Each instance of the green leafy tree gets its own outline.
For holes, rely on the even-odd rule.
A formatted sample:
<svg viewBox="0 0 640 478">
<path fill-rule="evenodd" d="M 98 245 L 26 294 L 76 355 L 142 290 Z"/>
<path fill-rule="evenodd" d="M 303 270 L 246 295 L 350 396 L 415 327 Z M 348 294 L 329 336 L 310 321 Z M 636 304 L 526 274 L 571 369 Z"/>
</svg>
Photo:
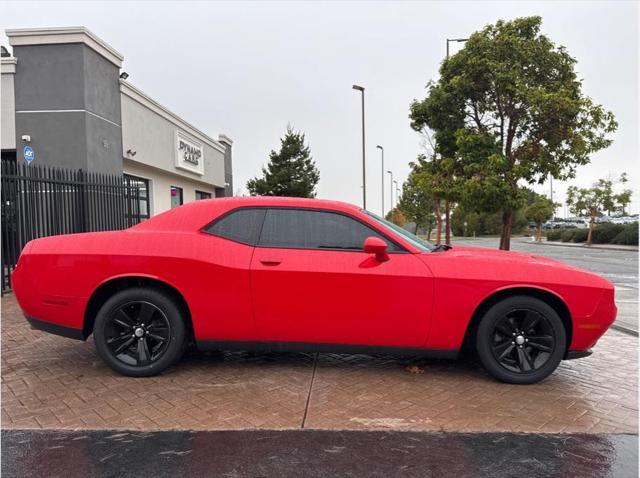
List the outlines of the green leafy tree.
<svg viewBox="0 0 640 478">
<path fill-rule="evenodd" d="M 587 239 L 587 245 L 591 245 L 594 226 L 596 218 L 600 216 L 606 211 L 611 211 L 622 210 L 629 201 L 632 193 L 628 188 L 617 194 L 613 191 L 615 183 L 625 184 L 627 180 L 626 174 L 623 173 L 617 181 L 609 179 L 600 179 L 590 188 L 578 188 L 574 186 L 570 186 L 567 191 L 567 204 L 572 213 L 589 219 L 589 227 Z"/>
<path fill-rule="evenodd" d="M 555 204 L 549 199 L 543 196 L 539 195 L 524 209 L 524 213 L 527 220 L 536 223 L 536 239 L 539 243 L 542 238 L 542 224 L 547 221 L 553 218 L 556 204 Z"/>
<path fill-rule="evenodd" d="M 433 211 L 434 199 L 430 194 L 428 190 L 422 187 L 419 181 L 420 165 L 412 162 L 412 169 L 407 179 L 403 185 L 403 189 L 401 197 L 399 201 L 398 207 L 404 214 L 408 220 L 414 222 L 415 226 L 415 234 L 420 227 L 427 229 L 429 237 L 434 219 Z"/>
<path fill-rule="evenodd" d="M 398 226 L 402 227 L 406 225 L 408 221 L 402 210 L 397 207 L 395 207 L 386 213 L 385 219 L 393 223 Z"/>
<path fill-rule="evenodd" d="M 436 244 L 441 244 L 442 220 L 442 205 L 445 200 L 447 192 L 451 186 L 450 178 L 447 171 L 443 167 L 440 161 L 433 156 L 429 162 L 426 156 L 421 154 L 418 157 L 416 162 L 409 163 L 412 170 L 412 180 L 415 184 L 415 187 L 420 189 L 426 200 L 431 199 L 432 209 L 435 218 L 436 232 Z"/>
<path fill-rule="evenodd" d="M 316 193 L 315 189 L 319 180 L 319 173 L 311 156 L 310 149 L 305 143 L 305 134 L 293 130 L 292 126 L 287 126 L 286 134 L 281 140 L 280 152 L 270 151 L 268 166 L 262 168 L 263 177 L 248 180 L 247 187 L 251 195 L 268 196 L 315 197 Z"/>
<path fill-rule="evenodd" d="M 436 150 L 444 157 L 455 157 L 458 199 L 478 212 L 500 212 L 502 216 L 500 248 L 509 250 L 514 214 L 525 202 L 520 185 L 542 183 L 550 176 L 562 180 L 574 177 L 577 166 L 589 163 L 589 155 L 610 145 L 609 135 L 618 127 L 613 115 L 582 93 L 581 82 L 576 76 L 575 61 L 562 46 L 558 47 L 547 37 L 540 33 L 541 17 L 526 17 L 507 22 L 499 21 L 470 36 L 464 48 L 444 62 L 440 69 L 440 80 L 428 86 L 428 95 L 423 101 L 412 103 L 410 116 L 413 129 L 428 128 L 434 131 Z"/>
</svg>

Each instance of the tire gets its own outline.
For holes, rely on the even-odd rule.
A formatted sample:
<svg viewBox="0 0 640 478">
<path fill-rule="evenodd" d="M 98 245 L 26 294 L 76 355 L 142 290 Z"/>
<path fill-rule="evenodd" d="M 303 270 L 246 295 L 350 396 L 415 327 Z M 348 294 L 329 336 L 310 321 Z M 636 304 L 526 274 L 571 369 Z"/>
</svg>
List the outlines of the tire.
<svg viewBox="0 0 640 478">
<path fill-rule="evenodd" d="M 476 333 L 475 346 L 477 354 L 484 368 L 495 378 L 500 381 L 513 384 L 531 384 L 541 381 L 555 370 L 564 356 L 566 347 L 566 331 L 561 319 L 553 308 L 543 301 L 529 296 L 515 296 L 503 300 L 492 306 L 481 319 Z"/>
<path fill-rule="evenodd" d="M 180 360 L 185 348 L 187 332 L 180 308 L 168 297 L 157 289 L 139 287 L 124 290 L 115 294 L 106 301 L 100 309 L 96 317 L 94 327 L 94 338 L 97 352 L 107 365 L 120 374 L 133 377 L 147 377 L 157 375 Z"/>
</svg>

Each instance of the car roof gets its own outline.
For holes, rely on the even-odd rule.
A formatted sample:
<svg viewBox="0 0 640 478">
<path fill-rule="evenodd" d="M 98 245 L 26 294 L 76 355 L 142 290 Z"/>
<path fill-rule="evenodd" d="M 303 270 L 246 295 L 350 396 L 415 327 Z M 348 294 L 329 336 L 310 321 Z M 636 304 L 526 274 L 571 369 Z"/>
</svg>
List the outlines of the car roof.
<svg viewBox="0 0 640 478">
<path fill-rule="evenodd" d="M 199 229 L 222 214 L 239 207 L 294 207 L 327 209 L 352 213 L 362 211 L 359 207 L 345 202 L 330 200 L 306 198 L 263 196 L 249 196 L 245 197 L 237 197 L 219 198 L 193 201 L 181 206 L 154 216 L 147 220 L 129 229 L 138 230 L 191 231 Z"/>
</svg>

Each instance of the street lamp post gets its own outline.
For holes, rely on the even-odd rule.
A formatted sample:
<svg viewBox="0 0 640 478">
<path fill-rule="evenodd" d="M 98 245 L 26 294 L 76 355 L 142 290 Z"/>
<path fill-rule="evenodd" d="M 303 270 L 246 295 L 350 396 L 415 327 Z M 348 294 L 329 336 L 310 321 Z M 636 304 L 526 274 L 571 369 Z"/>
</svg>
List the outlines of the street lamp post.
<svg viewBox="0 0 640 478">
<path fill-rule="evenodd" d="M 450 207 L 449 200 L 445 198 L 445 243 L 450 246 L 451 240 L 450 212 Z M 469 38 L 455 38 L 453 39 L 446 39 L 446 59 L 449 60 L 449 46 L 450 42 L 459 42 L 457 43 L 466 42 Z"/>
<path fill-rule="evenodd" d="M 464 42 L 468 40 L 468 38 L 457 38 L 455 39 L 446 39 L 446 58 L 448 59 L 450 55 L 449 54 L 449 43 L 452 42 Z"/>
<path fill-rule="evenodd" d="M 393 182 L 395 186 L 395 202 L 397 208 L 398 200 L 398 195 L 399 189 L 398 184 L 396 180 L 393 181 Z"/>
<path fill-rule="evenodd" d="M 353 85 L 352 88 L 361 92 L 361 99 L 362 121 L 362 178 L 363 200 L 363 208 L 366 209 L 366 173 L 365 150 L 365 104 L 364 95 L 365 91 L 364 87 L 357 85 Z"/>
<path fill-rule="evenodd" d="M 390 174 L 390 202 L 391 208 L 390 206 L 390 211 L 392 211 L 394 206 L 393 203 L 393 184 L 394 180 L 393 179 L 393 175 L 392 171 L 388 170 L 387 169 L 387 173 Z"/>
<path fill-rule="evenodd" d="M 384 217 L 384 170 L 385 172 L 384 165 L 384 150 L 383 146 L 379 145 L 375 146 L 381 150 L 381 169 L 382 173 L 381 180 L 381 207 L 382 217 Z"/>
</svg>

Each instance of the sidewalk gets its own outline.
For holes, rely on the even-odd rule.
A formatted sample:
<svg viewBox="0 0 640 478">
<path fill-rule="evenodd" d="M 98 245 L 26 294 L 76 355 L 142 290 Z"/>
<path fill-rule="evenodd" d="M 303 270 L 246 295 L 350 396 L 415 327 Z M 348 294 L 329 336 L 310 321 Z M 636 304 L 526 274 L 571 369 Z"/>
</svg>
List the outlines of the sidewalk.
<svg viewBox="0 0 640 478">
<path fill-rule="evenodd" d="M 611 244 L 593 244 L 589 246 L 583 243 L 579 243 L 555 241 L 547 241 L 546 238 L 541 242 L 534 241 L 529 238 L 523 238 L 519 241 L 531 244 L 544 245 L 569 247 L 590 249 L 607 250 L 619 251 L 636 252 L 640 251 L 638 246 L 615 245 Z"/>
<path fill-rule="evenodd" d="M 2 428 L 19 429 L 204 430 L 273 429 L 386 430 L 448 432 L 638 433 L 638 411 L 637 338 L 611 330 L 599 341 L 591 357 L 562 362 L 558 370 L 542 383 L 529 386 L 508 385 L 494 381 L 477 364 L 466 361 L 441 361 L 383 355 L 303 354 L 228 352 L 213 354 L 192 353 L 167 372 L 157 377 L 134 379 L 116 374 L 98 358 L 92 339 L 84 343 L 30 329 L 11 294 L 2 299 Z M 407 366 L 415 365 L 424 373 L 409 373 Z"/>
</svg>

